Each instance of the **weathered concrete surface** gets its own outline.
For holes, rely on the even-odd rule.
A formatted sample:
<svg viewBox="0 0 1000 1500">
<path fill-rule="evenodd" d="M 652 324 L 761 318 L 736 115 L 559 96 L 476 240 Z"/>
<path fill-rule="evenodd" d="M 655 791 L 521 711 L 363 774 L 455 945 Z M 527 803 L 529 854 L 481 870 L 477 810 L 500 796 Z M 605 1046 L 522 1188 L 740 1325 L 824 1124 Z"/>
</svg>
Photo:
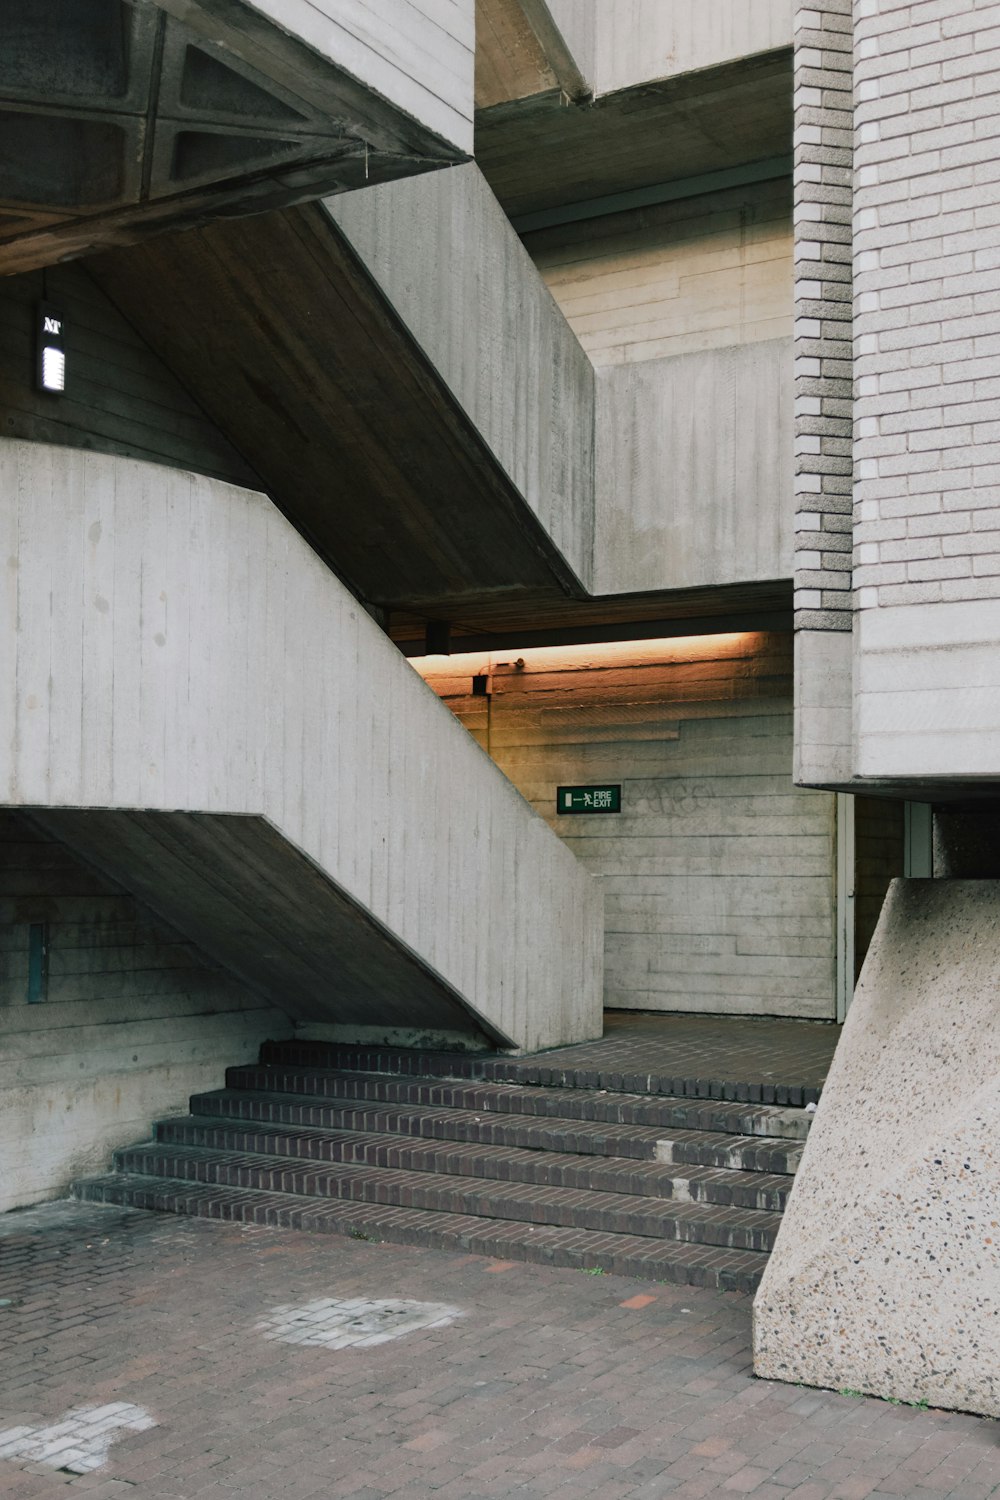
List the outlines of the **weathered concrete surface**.
<svg viewBox="0 0 1000 1500">
<path fill-rule="evenodd" d="M 793 0 L 679 0 L 629 0 L 610 5 L 601 0 L 550 0 L 552 10 L 568 35 L 585 26 L 582 13 L 590 9 L 594 34 L 594 92 L 604 94 L 791 45 L 793 37 Z"/>
<path fill-rule="evenodd" d="M 498 1035 L 526 1049 L 600 1034 L 602 905 L 595 884 L 414 673 L 383 633 L 263 495 L 160 466 L 12 441 L 0 449 L 2 553 L 17 564 L 4 569 L 0 608 L 2 655 L 11 666 L 0 688 L 0 800 L 11 806 L 135 812 L 148 815 L 234 814 L 275 831 L 303 868 L 313 869 L 364 917 L 369 937 L 396 947 Z M 227 858 L 248 902 L 259 901 L 262 915 L 275 898 L 257 844 L 243 861 Z M 331 983 L 329 1020 L 337 1020 L 336 986 Z M 172 904 L 168 918 L 184 932 L 180 908 Z M 370 1023 L 382 1022 L 374 995 Z M 200 899 L 191 880 L 192 918 Z"/>
<path fill-rule="evenodd" d="M 852 776 L 854 711 L 852 635 L 843 631 L 799 629 L 795 634 L 795 681 L 794 704 L 795 747 L 793 776 L 797 784 L 807 786 L 850 784 Z"/>
<path fill-rule="evenodd" d="M 892 885 L 835 1055 L 786 1215 L 755 1303 L 755 1369 L 759 1375 L 1000 1416 L 1000 1213 L 997 1201 L 1000 1124 L 1000 1028 L 997 1024 L 997 975 L 1000 970 L 1000 881 L 896 881 Z"/>
<path fill-rule="evenodd" d="M 793 418 L 791 340 L 782 339 L 606 368 L 598 374 L 594 593 L 676 588 L 791 576 L 793 536 Z"/>
<path fill-rule="evenodd" d="M 588 97 L 592 92 L 588 69 L 592 44 L 581 59 L 555 20 L 552 7 L 543 0 L 476 0 L 476 41 L 475 100 L 476 110 L 546 94 L 569 101 Z M 581 37 L 585 47 L 587 38 Z"/>
<path fill-rule="evenodd" d="M 592 544 L 594 371 L 475 163 L 414 182 L 390 184 L 328 199 L 324 205 L 434 366 L 584 586 L 588 588 Z"/>
</svg>

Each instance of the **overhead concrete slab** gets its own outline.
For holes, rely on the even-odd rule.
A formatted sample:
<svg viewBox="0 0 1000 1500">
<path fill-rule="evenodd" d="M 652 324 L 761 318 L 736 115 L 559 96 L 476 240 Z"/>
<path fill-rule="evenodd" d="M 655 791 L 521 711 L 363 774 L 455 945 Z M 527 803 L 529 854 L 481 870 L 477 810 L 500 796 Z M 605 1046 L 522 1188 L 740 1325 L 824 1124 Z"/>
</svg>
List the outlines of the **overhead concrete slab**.
<svg viewBox="0 0 1000 1500">
<path fill-rule="evenodd" d="M 0 11 L 0 111 L 6 148 L 0 172 L 0 272 L 9 274 L 217 216 L 244 214 L 462 161 L 471 149 L 474 32 L 473 0 L 426 0 L 395 7 L 387 0 L 361 0 L 347 20 L 341 5 L 292 0 L 75 0 L 6 0 Z"/>
<path fill-rule="evenodd" d="M 998 1203 L 1000 1116 L 1000 1028 L 997 1024 L 997 976 L 1000 971 L 1000 882 L 992 880 L 895 880 L 890 888 L 829 1073 L 778 1238 L 754 1304 L 755 1371 L 765 1378 L 865 1392 L 887 1398 L 1000 1416 L 1000 1211 Z"/>
<path fill-rule="evenodd" d="M 559 207 L 789 155 L 792 148 L 792 49 L 781 49 L 601 95 L 592 100 L 570 105 L 557 93 L 501 104 L 476 112 L 475 158 L 507 214 L 514 219 Z"/>
</svg>

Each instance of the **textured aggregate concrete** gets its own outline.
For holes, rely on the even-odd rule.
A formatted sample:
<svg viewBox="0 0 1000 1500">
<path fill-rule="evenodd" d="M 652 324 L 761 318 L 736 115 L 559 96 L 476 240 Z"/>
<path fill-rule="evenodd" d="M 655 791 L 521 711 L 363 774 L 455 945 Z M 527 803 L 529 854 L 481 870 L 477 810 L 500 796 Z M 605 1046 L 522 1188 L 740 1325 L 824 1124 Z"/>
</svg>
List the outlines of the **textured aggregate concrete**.
<svg viewBox="0 0 1000 1500">
<path fill-rule="evenodd" d="M 757 1500 L 882 1500 L 891 1495 L 923 1500 L 986 1500 L 1000 1493 L 998 1429 L 991 1421 L 753 1379 L 749 1367 L 749 1298 L 437 1252 L 64 1203 L 0 1218 L 0 1431 L 20 1425 L 49 1433 L 81 1408 L 104 1408 L 103 1423 L 141 1411 L 155 1424 L 142 1431 L 116 1426 L 102 1467 L 81 1475 L 26 1455 L 0 1458 L 0 1493 L 8 1500 L 44 1500 L 78 1487 L 97 1500 L 139 1495 L 144 1500 L 307 1500 L 362 1500 L 565 1495 L 610 1500 L 701 1500 L 751 1494 Z M 448 1325 L 417 1327 L 378 1345 L 320 1343 L 350 1302 L 363 1320 L 442 1299 L 462 1314 Z M 265 1337 L 268 1319 L 290 1308 L 317 1328 L 317 1342 L 292 1345 Z"/>
<path fill-rule="evenodd" d="M 1000 1159 L 1000 1045 L 996 986 L 1000 963 L 1000 881 L 896 880 L 887 899 L 828 1077 L 784 1219 L 755 1304 L 755 1369 L 764 1376 L 865 1391 L 1000 1416 Z"/>
</svg>

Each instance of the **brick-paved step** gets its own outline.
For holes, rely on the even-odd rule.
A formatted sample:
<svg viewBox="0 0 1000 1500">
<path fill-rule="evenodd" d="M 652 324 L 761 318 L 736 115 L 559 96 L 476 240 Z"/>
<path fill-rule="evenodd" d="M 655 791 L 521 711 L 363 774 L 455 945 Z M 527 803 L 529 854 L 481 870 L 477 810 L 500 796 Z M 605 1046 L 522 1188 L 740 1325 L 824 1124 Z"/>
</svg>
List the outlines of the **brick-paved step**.
<svg viewBox="0 0 1000 1500">
<path fill-rule="evenodd" d="M 579 1154 L 596 1154 L 783 1175 L 796 1172 L 803 1145 L 790 1141 L 643 1126 L 554 1118 L 544 1121 L 517 1114 L 491 1114 L 438 1106 L 390 1106 L 373 1102 L 221 1089 L 192 1096 L 191 1111 L 200 1116 L 215 1116 L 326 1128 L 384 1133 Z"/>
<path fill-rule="evenodd" d="M 84 1200 L 263 1225 L 340 1233 L 355 1237 L 477 1253 L 500 1258 L 607 1272 L 643 1279 L 752 1292 L 758 1284 L 766 1261 L 765 1254 L 619 1234 L 519 1224 L 473 1216 L 288 1196 L 119 1173 L 75 1184 L 75 1196 Z"/>
<path fill-rule="evenodd" d="M 328 1164 L 152 1142 L 114 1152 L 115 1165 L 124 1173 L 299 1196 L 352 1201 L 633 1236 L 644 1236 L 744 1250 L 771 1251 L 780 1221 L 780 1214 L 731 1206 L 722 1207 L 602 1191 L 592 1191 L 507 1182 L 489 1182 L 434 1173 L 372 1168 L 342 1163 Z"/>
<path fill-rule="evenodd" d="M 558 1053 L 518 1059 L 494 1054 L 466 1054 L 350 1046 L 293 1039 L 264 1043 L 260 1056 L 262 1064 L 297 1065 L 389 1074 L 433 1076 L 569 1088 L 600 1089 L 639 1094 L 763 1104 L 799 1108 L 818 1101 L 822 1086 L 791 1081 L 765 1081 L 679 1072 L 643 1072 L 562 1062 Z"/>
<path fill-rule="evenodd" d="M 804 1111 L 665 1097 L 651 1097 L 621 1092 L 587 1089 L 564 1089 L 419 1077 L 403 1077 L 318 1068 L 249 1065 L 227 1069 L 226 1082 L 230 1089 L 298 1095 L 334 1099 L 340 1102 L 361 1101 L 398 1105 L 421 1105 L 486 1113 L 591 1121 L 726 1133 L 735 1135 L 804 1140 L 811 1119 Z"/>
<path fill-rule="evenodd" d="M 156 1141 L 166 1146 L 190 1146 L 315 1162 L 332 1162 L 481 1179 L 624 1194 L 780 1213 L 785 1207 L 792 1180 L 791 1176 L 634 1160 L 630 1158 L 572 1154 L 549 1149 L 529 1149 L 479 1144 L 466 1140 L 427 1143 L 407 1136 L 349 1130 L 304 1128 L 256 1121 L 247 1123 L 194 1116 L 158 1121 L 153 1131 Z"/>
</svg>

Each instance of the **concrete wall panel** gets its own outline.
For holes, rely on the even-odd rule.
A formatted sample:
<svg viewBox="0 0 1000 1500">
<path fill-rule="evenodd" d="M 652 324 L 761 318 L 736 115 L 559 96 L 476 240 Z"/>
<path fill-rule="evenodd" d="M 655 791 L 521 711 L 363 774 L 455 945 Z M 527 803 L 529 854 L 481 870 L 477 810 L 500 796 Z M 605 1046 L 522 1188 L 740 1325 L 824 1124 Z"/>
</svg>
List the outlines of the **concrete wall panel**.
<svg viewBox="0 0 1000 1500">
<path fill-rule="evenodd" d="M 791 576 L 793 535 L 793 440 L 791 340 L 770 341 L 609 368 L 598 373 L 594 589 L 601 593 L 689 587 Z"/>
<path fill-rule="evenodd" d="M 11 442 L 0 448 L 3 555 L 18 562 L 4 571 L 0 607 L 3 654 L 15 667 L 2 679 L 0 799 L 9 805 L 240 814 L 263 818 L 502 1036 L 528 1048 L 600 1032 L 600 895 L 592 881 L 413 673 L 404 658 L 264 496 L 132 460 Z"/>
</svg>

